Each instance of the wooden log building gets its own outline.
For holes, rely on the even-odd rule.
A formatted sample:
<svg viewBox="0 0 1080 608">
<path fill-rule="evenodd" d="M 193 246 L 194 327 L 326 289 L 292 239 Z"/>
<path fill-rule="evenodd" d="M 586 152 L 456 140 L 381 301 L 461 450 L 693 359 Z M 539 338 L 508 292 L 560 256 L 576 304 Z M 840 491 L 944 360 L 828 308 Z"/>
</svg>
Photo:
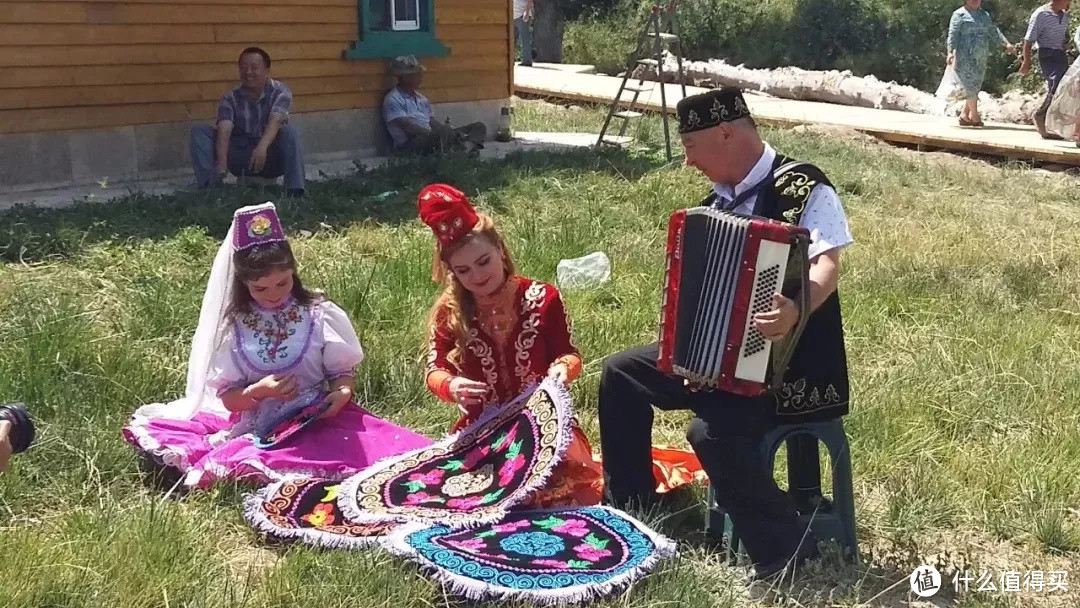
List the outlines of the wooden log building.
<svg viewBox="0 0 1080 608">
<path fill-rule="evenodd" d="M 383 138 L 377 112 L 383 95 L 393 85 L 388 70 L 391 57 L 413 53 L 428 68 L 422 89 L 435 106 L 437 116 L 449 116 L 455 125 L 483 119 L 494 134 L 499 113 L 511 95 L 513 68 L 512 4 L 507 0 L 83 0 L 0 0 L 0 192 L 92 183 L 106 177 L 112 182 L 180 176 L 189 171 L 188 132 L 193 123 L 213 120 L 220 96 L 237 85 L 237 57 L 246 46 L 261 46 L 273 57 L 271 77 L 284 81 L 295 95 L 291 122 L 301 130 L 308 163 L 349 158 L 372 150 Z"/>
</svg>

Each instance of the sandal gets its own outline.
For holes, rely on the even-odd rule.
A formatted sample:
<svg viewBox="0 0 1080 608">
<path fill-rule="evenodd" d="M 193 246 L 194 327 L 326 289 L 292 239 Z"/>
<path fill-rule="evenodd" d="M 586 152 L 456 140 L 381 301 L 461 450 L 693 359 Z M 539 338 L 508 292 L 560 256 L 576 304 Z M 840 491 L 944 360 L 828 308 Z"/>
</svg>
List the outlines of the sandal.
<svg viewBox="0 0 1080 608">
<path fill-rule="evenodd" d="M 969 121 L 962 117 L 960 117 L 959 120 L 959 125 L 963 127 L 969 127 L 976 126 L 974 122 Z"/>
</svg>

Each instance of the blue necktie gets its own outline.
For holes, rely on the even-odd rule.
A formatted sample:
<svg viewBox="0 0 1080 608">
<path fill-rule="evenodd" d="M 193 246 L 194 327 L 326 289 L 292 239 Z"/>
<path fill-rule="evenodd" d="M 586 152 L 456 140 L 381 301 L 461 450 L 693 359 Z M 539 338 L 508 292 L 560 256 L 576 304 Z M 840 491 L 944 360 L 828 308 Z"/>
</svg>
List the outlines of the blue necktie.
<svg viewBox="0 0 1080 608">
<path fill-rule="evenodd" d="M 732 211 L 757 194 L 768 184 L 772 183 L 774 176 L 770 173 L 766 178 L 760 181 L 750 188 L 744 191 L 734 198 L 725 206 L 719 199 L 715 205 L 719 210 L 727 211 Z"/>
</svg>

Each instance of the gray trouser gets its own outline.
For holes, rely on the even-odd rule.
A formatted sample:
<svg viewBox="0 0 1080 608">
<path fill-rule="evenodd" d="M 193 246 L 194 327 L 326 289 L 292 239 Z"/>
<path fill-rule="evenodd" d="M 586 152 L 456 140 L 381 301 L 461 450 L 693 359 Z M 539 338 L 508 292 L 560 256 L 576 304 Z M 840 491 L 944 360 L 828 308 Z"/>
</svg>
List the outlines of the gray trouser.
<svg viewBox="0 0 1080 608">
<path fill-rule="evenodd" d="M 531 22 L 526 22 L 521 17 L 514 19 L 514 23 L 516 35 L 516 42 L 521 51 L 521 64 L 525 66 L 531 66 L 533 62 Z"/>
<path fill-rule="evenodd" d="M 447 130 L 441 126 L 433 130 L 425 137 L 410 136 L 407 141 L 396 149 L 397 153 L 428 154 L 452 150 L 459 146 L 464 150 L 466 142 L 482 146 L 486 139 L 487 129 L 485 124 L 481 122 L 475 122 L 464 126 Z"/>
<path fill-rule="evenodd" d="M 230 138 L 227 162 L 229 172 L 237 177 L 252 176 L 275 178 L 284 176 L 285 188 L 301 190 L 305 188 L 305 177 L 302 147 L 299 134 L 296 128 L 287 124 L 281 127 L 277 137 L 268 149 L 267 156 L 262 172 L 255 174 L 248 168 L 253 150 L 258 143 L 257 139 L 235 134 Z M 190 136 L 190 153 L 195 176 L 196 185 L 201 188 L 210 185 L 216 176 L 216 152 L 215 148 L 216 128 L 212 125 L 201 124 L 192 128 Z"/>
</svg>

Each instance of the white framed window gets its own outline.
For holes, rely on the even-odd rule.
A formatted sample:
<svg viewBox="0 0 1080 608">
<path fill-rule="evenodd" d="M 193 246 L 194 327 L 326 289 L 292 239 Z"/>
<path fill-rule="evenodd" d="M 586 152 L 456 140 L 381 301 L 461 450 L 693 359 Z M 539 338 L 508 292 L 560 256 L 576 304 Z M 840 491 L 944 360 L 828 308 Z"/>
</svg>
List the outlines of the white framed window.
<svg viewBox="0 0 1080 608">
<path fill-rule="evenodd" d="M 390 0 L 390 21 L 392 30 L 397 31 L 414 31 L 420 29 L 420 13 L 419 0 Z"/>
</svg>

